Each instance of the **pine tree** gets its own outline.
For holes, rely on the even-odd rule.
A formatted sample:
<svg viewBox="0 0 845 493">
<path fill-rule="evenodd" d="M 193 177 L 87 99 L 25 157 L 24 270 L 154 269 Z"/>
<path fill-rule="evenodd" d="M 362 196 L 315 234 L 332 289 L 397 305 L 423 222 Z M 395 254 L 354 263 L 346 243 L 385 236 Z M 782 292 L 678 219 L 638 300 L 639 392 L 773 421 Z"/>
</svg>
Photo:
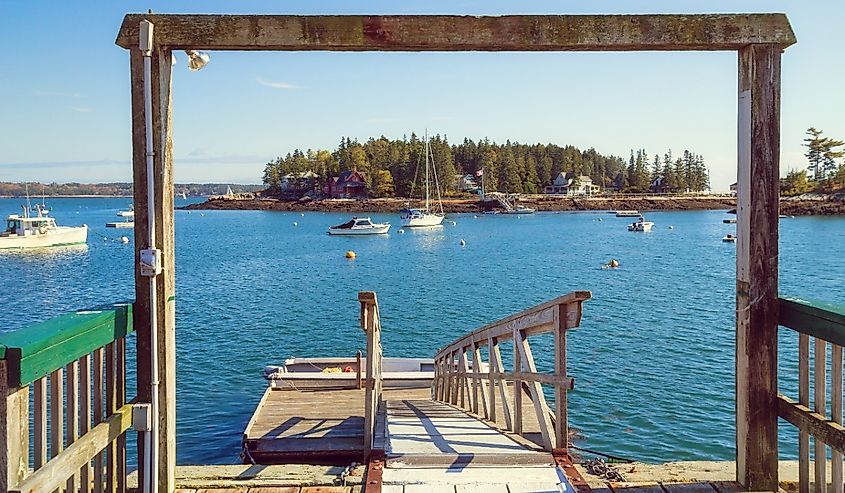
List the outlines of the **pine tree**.
<svg viewBox="0 0 845 493">
<path fill-rule="evenodd" d="M 804 145 L 807 149 L 805 156 L 808 160 L 809 164 L 807 169 L 813 173 L 813 180 L 818 181 L 823 179 L 823 170 L 821 166 L 824 143 L 825 139 L 820 136 L 823 132 L 811 126 L 805 133 L 809 136 L 804 139 Z"/>
</svg>

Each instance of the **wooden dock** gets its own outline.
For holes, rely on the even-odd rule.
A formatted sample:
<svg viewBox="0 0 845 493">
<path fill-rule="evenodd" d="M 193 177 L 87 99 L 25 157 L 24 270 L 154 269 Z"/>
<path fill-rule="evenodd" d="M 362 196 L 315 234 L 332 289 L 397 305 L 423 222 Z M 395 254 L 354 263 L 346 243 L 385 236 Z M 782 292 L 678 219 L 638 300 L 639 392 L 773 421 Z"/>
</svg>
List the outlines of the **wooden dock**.
<svg viewBox="0 0 845 493">
<path fill-rule="evenodd" d="M 364 442 L 364 403 L 365 391 L 361 389 L 322 387 L 310 389 L 288 390 L 268 388 L 246 428 L 243 439 L 246 460 L 260 464 L 309 463 L 345 465 L 353 461 L 362 462 L 367 453 Z M 407 399 L 426 399 L 430 397 L 430 388 L 399 388 L 383 390 L 386 398 Z"/>
</svg>

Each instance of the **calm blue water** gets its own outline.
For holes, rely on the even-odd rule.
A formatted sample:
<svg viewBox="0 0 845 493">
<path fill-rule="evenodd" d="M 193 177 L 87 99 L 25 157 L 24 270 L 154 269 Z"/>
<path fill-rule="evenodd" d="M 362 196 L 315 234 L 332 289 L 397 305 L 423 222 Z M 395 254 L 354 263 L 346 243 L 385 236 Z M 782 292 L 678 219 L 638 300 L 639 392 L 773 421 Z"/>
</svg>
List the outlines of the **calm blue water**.
<svg viewBox="0 0 845 493">
<path fill-rule="evenodd" d="M 573 290 L 592 290 L 594 298 L 585 305 L 582 327 L 569 334 L 569 365 L 578 387 L 570 395 L 570 420 L 584 435 L 583 446 L 645 461 L 731 459 L 734 453 L 734 322 L 735 246 L 719 239 L 736 228 L 722 223 L 724 211 L 649 213 L 657 228 L 650 235 L 626 232 L 626 219 L 595 213 L 538 214 L 531 216 L 452 215 L 456 223 L 438 231 L 391 233 L 388 237 L 344 238 L 326 236 L 326 228 L 349 218 L 340 214 L 221 211 L 177 211 L 177 298 L 178 454 L 180 463 L 236 463 L 243 430 L 266 384 L 261 377 L 262 366 L 293 356 L 352 355 L 365 344 L 358 323 L 357 291 L 377 290 L 383 321 L 383 342 L 386 355 L 431 357 L 436 348 L 480 325 Z M 131 231 L 105 229 L 128 199 L 57 199 L 50 201 L 60 225 L 86 223 L 91 227 L 88 249 L 47 254 L 0 254 L 0 331 L 8 331 L 68 311 L 133 298 L 132 247 L 115 240 Z M 845 301 L 845 218 L 807 218 L 781 220 L 781 292 L 840 302 Z M 781 388 L 794 389 L 795 336 L 782 329 Z M 782 424 L 782 456 L 795 457 L 796 443 L 788 427 Z M 16 213 L 20 200 L 0 198 L 0 214 Z M 599 266 L 613 257 L 621 260 L 620 270 L 602 270 Z M 539 339 L 533 346 L 542 366 L 550 366 Z M 399 223 L 397 215 L 375 214 L 372 218 Z M 345 260 L 344 252 L 355 249 L 358 259 Z M 34 313 L 15 308 L 36 305 Z"/>
</svg>

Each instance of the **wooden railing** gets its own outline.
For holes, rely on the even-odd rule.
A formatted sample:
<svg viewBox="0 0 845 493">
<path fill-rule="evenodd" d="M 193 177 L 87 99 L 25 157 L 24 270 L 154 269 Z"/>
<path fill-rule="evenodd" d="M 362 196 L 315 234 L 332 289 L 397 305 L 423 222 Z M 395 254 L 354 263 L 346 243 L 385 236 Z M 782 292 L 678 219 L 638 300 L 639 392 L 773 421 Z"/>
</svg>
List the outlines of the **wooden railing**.
<svg viewBox="0 0 845 493">
<path fill-rule="evenodd" d="M 528 392 L 539 426 L 545 450 L 568 449 L 567 391 L 573 389 L 573 380 L 566 375 L 566 331 L 580 325 L 583 301 L 591 299 L 590 291 L 576 291 L 485 326 L 460 338 L 438 352 L 435 358 L 435 376 L 433 384 L 433 399 L 461 407 L 494 422 L 498 421 L 496 400 L 500 398 L 505 428 L 519 434 L 523 434 L 523 386 L 527 386 Z M 545 348 L 554 356 L 554 374 L 539 373 L 528 337 L 545 333 L 553 333 L 553 348 Z M 513 341 L 513 371 L 506 371 L 499 344 L 509 339 Z M 555 408 L 553 414 L 546 401 L 541 385 L 553 385 L 555 394 Z M 483 362 L 481 348 L 487 346 L 488 362 Z"/>
<path fill-rule="evenodd" d="M 382 348 L 380 340 L 381 325 L 377 298 L 375 292 L 359 292 L 358 298 L 360 303 L 360 321 L 362 330 L 366 333 L 367 338 L 366 357 L 366 370 L 364 383 L 365 387 L 365 417 L 364 442 L 365 450 L 372 451 L 374 443 L 376 419 L 378 408 L 382 398 Z"/>
<path fill-rule="evenodd" d="M 799 493 L 808 493 L 810 485 L 810 454 L 809 439 L 812 434 L 814 439 L 815 475 L 815 492 L 827 492 L 826 468 L 827 458 L 827 446 L 831 447 L 831 480 L 834 493 L 843 493 L 843 453 L 845 449 L 845 429 L 842 425 L 843 415 L 843 354 L 842 349 L 845 344 L 845 307 L 791 298 L 779 299 L 780 325 L 798 331 L 798 402 L 780 393 L 777 396 L 778 415 L 799 429 Z M 814 338 L 813 365 L 813 407 L 810 407 L 810 337 Z M 827 345 L 830 345 L 830 414 L 827 413 L 828 403 L 826 388 Z"/>
<path fill-rule="evenodd" d="M 91 311 L 82 311 L 65 315 L 10 333 L 0 335 L 0 474 L 0 492 L 125 492 L 126 452 L 125 432 L 131 426 L 132 406 L 125 403 L 125 338 L 132 330 L 132 306 L 127 304 Z M 30 417 L 30 397 L 34 415 Z M 30 421 L 34 426 L 30 441 Z"/>
</svg>

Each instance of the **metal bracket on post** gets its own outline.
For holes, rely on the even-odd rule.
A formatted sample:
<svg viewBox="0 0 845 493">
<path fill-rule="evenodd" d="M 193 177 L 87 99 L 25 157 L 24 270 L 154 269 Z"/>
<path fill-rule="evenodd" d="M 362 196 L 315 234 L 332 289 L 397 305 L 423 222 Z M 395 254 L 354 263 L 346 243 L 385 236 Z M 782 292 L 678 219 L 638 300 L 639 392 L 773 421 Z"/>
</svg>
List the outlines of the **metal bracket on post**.
<svg viewBox="0 0 845 493">
<path fill-rule="evenodd" d="M 143 277 L 153 277 L 159 275 L 162 271 L 161 250 L 153 248 L 149 248 L 140 250 L 140 272 Z"/>
<path fill-rule="evenodd" d="M 152 415 L 151 404 L 147 403 L 138 403 L 133 406 L 132 419 L 132 423 L 133 429 L 139 432 L 147 432 L 152 430 Z"/>
</svg>

